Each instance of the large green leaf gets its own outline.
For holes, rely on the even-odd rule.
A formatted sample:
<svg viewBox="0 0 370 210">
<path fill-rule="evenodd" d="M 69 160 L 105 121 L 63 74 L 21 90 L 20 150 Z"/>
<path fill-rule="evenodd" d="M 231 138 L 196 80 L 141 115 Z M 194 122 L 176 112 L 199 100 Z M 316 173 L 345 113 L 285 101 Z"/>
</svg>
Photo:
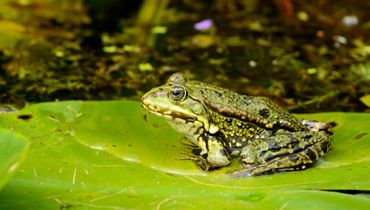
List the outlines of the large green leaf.
<svg viewBox="0 0 370 210">
<path fill-rule="evenodd" d="M 340 113 L 310 114 L 301 117 L 336 122 L 335 132 L 332 151 L 310 169 L 303 171 L 284 173 L 265 176 L 236 179 L 228 178 L 225 172 L 239 167 L 236 160 L 232 166 L 210 173 L 201 172 L 191 161 L 184 160 L 186 148 L 181 142 L 184 138 L 175 132 L 161 119 L 142 110 L 138 102 L 128 101 L 88 102 L 70 101 L 72 102 L 44 103 L 30 106 L 16 113 L 3 115 L 0 119 L 0 125 L 28 136 L 32 141 L 31 150 L 19 173 L 14 176 L 0 194 L 0 209 L 22 209 L 26 207 L 42 209 L 75 207 L 108 208 L 181 208 L 192 209 L 216 207 L 217 209 L 233 207 L 242 209 L 247 207 L 252 209 L 271 208 L 300 208 L 314 206 L 321 209 L 331 208 L 336 209 L 351 207 L 370 207 L 370 199 L 363 197 L 333 192 L 324 192 L 315 190 L 370 190 L 369 162 L 370 142 L 369 127 L 370 114 Z"/>
<path fill-rule="evenodd" d="M 23 136 L 12 133 L 3 129 L 0 129 L 0 189 L 6 182 L 9 178 L 16 170 L 20 164 L 24 157 L 28 149 L 29 143 Z"/>
</svg>

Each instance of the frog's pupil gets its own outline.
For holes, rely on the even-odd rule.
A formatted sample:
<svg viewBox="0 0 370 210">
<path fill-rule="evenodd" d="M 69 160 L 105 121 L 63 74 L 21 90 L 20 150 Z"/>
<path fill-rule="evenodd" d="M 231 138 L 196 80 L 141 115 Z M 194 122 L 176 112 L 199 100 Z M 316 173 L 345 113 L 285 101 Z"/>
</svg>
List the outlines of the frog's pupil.
<svg viewBox="0 0 370 210">
<path fill-rule="evenodd" d="M 172 94 L 176 96 L 180 95 L 181 94 L 181 90 L 177 89 L 173 90 L 172 89 Z"/>
</svg>

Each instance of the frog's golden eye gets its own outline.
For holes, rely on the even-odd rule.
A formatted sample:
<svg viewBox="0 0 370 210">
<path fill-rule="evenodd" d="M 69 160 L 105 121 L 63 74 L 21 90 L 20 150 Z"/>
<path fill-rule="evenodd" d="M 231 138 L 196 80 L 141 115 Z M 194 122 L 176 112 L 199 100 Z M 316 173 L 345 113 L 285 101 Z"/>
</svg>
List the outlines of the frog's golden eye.
<svg viewBox="0 0 370 210">
<path fill-rule="evenodd" d="M 187 96 L 187 91 L 181 86 L 173 86 L 171 90 L 169 91 L 168 95 L 171 100 L 175 102 L 183 101 Z"/>
</svg>

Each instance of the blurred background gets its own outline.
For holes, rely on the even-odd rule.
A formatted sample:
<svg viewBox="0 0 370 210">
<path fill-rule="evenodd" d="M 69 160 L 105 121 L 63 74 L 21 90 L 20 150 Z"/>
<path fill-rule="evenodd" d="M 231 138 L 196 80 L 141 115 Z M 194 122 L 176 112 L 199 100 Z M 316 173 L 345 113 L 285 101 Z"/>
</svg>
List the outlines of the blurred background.
<svg viewBox="0 0 370 210">
<path fill-rule="evenodd" d="M 298 112 L 345 111 L 369 112 L 370 100 L 370 1 L 320 0 L 227 0 L 145 0 L 141 1 L 97 0 L 0 0 L 0 103 L 6 106 L 20 108 L 29 103 L 48 101 L 77 99 L 84 100 L 108 100 L 124 98 L 139 100 L 142 94 L 151 88 L 165 82 L 169 75 L 175 72 L 182 72 L 189 78 L 222 86 L 243 94 L 267 96 L 291 111 Z"/>
</svg>

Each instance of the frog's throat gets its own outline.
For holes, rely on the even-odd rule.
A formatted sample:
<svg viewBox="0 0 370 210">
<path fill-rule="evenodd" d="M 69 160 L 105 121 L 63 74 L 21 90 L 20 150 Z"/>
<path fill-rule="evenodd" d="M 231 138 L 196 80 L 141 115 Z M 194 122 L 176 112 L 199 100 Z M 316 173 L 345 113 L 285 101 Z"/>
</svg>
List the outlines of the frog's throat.
<svg viewBox="0 0 370 210">
<path fill-rule="evenodd" d="M 180 122 L 184 123 L 197 121 L 203 124 L 203 128 L 208 132 L 212 133 L 212 134 L 217 132 L 219 130 L 218 126 L 217 126 L 212 123 L 205 117 L 200 115 L 195 118 L 187 116 L 187 115 L 177 112 L 169 111 L 162 111 L 161 109 L 157 109 L 156 107 L 152 105 L 142 104 L 143 108 L 147 109 L 148 110 L 152 113 L 156 115 L 164 118 L 168 120 Z"/>
</svg>

